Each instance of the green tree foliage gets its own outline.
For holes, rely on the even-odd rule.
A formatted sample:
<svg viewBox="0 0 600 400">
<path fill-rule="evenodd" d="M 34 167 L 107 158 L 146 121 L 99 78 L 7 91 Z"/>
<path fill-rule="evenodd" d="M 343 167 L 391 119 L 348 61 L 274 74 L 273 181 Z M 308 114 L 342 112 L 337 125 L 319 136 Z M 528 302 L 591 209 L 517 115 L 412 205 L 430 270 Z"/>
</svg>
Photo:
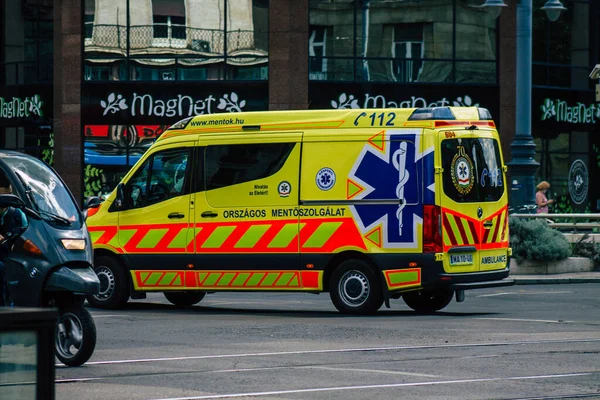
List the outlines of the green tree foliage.
<svg viewBox="0 0 600 400">
<path fill-rule="evenodd" d="M 102 176 L 103 170 L 99 169 L 88 164 L 84 170 L 84 183 L 85 187 L 84 196 L 95 196 L 102 188 Z"/>
<path fill-rule="evenodd" d="M 545 221 L 537 219 L 530 219 L 509 217 L 510 242 L 513 252 L 513 257 L 519 262 L 524 260 L 553 261 L 568 258 L 571 254 L 571 246 L 563 234 L 549 227 Z"/>
</svg>

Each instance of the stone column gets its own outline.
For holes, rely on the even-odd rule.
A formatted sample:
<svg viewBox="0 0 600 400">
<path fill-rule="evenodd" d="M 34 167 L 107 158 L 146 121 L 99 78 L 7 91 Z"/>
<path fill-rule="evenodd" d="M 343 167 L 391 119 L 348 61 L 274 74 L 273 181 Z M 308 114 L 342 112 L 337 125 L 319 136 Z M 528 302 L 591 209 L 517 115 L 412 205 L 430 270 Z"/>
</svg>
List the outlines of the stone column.
<svg viewBox="0 0 600 400">
<path fill-rule="evenodd" d="M 504 161 L 507 162 L 511 160 L 511 149 L 510 145 L 514 138 L 516 126 L 516 20 L 516 5 L 511 3 L 508 7 L 504 7 L 499 18 L 499 29 L 500 33 L 499 46 L 499 79 L 500 113 L 499 117 L 493 116 L 499 126 L 499 132 L 503 151 Z"/>
<path fill-rule="evenodd" d="M 308 109 L 308 24 L 309 0 L 279 0 L 269 2 L 269 110 Z"/>
<path fill-rule="evenodd" d="M 83 143 L 81 111 L 82 53 L 82 24 L 83 0 L 54 0 L 54 82 L 53 86 L 54 114 L 53 126 L 55 147 L 54 166 L 73 193 L 77 201 L 81 204 L 83 197 Z"/>
</svg>

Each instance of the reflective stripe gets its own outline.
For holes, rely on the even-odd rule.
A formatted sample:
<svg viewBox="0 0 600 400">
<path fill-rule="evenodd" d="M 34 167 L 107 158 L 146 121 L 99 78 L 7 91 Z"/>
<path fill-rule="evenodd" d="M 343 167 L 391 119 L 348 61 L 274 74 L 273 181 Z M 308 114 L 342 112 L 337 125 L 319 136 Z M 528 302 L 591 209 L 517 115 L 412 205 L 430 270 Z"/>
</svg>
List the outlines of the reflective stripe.
<svg viewBox="0 0 600 400">
<path fill-rule="evenodd" d="M 137 248 L 143 248 L 150 249 L 155 248 L 164 235 L 168 232 L 168 229 L 150 229 L 143 238 L 137 246 Z"/>
<path fill-rule="evenodd" d="M 421 268 L 413 268 L 411 269 L 385 270 L 384 273 L 387 283 L 389 289 L 401 288 L 402 287 L 419 286 L 421 283 Z"/>
<path fill-rule="evenodd" d="M 303 247 L 310 248 L 319 248 L 324 246 L 325 244 L 342 224 L 342 222 L 325 222 L 320 225 L 317 229 L 306 241 L 303 245 Z"/>
<path fill-rule="evenodd" d="M 299 230 L 297 223 L 287 223 L 283 227 L 271 241 L 267 247 L 270 248 L 285 248 L 289 246 L 292 241 L 297 237 Z M 307 224 L 300 224 L 300 231 L 305 225 Z"/>
<path fill-rule="evenodd" d="M 201 246 L 203 248 L 220 248 L 230 235 L 236 228 L 235 226 L 217 226 L 211 234 Z"/>
<path fill-rule="evenodd" d="M 93 227 L 89 229 L 93 236 L 93 246 L 106 245 L 120 252 L 135 254 L 162 253 L 239 253 L 289 253 L 308 252 L 331 253 L 340 248 L 353 248 L 366 250 L 365 241 L 352 218 L 311 218 L 313 219 L 293 220 L 253 221 L 202 223 L 194 227 L 187 224 L 160 224 L 131 226 L 122 226 L 118 232 L 116 227 Z"/>
<path fill-rule="evenodd" d="M 254 290 L 258 289 L 289 290 L 300 290 L 304 289 L 316 291 L 322 290 L 323 271 L 250 271 L 238 270 L 216 271 L 157 271 L 135 270 L 131 272 L 136 290 L 160 290 L 171 289 L 180 290 L 184 289 L 209 290 Z M 408 285 L 418 269 L 408 270 L 398 270 L 402 273 L 408 273 L 403 280 L 403 285 Z M 394 277 L 395 283 L 400 278 Z"/>
<path fill-rule="evenodd" d="M 185 248 L 189 245 L 188 236 L 188 229 L 181 229 L 173 239 L 167 246 L 170 249 L 176 249 Z"/>
<path fill-rule="evenodd" d="M 272 225 L 255 225 L 249 227 L 242 237 L 238 240 L 234 247 L 237 248 L 253 248 L 265 233 Z"/>
</svg>

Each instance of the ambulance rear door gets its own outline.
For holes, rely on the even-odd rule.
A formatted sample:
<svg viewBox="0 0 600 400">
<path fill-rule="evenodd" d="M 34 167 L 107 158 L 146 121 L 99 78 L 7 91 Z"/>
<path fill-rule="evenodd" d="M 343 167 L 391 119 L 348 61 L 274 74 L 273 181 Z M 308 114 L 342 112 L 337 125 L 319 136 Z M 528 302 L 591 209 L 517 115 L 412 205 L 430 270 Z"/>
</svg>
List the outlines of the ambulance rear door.
<svg viewBox="0 0 600 400">
<path fill-rule="evenodd" d="M 441 182 L 440 202 L 443 249 L 445 256 L 443 261 L 446 272 L 453 273 L 476 272 L 481 270 L 481 250 L 484 239 L 489 237 L 490 231 L 494 231 L 495 226 L 488 226 L 494 206 L 487 204 L 499 202 L 503 196 L 503 188 L 496 179 L 495 186 L 490 185 L 489 170 L 497 171 L 501 166 L 497 142 L 491 137 L 480 137 L 480 130 L 468 131 L 463 128 L 439 132 L 439 150 L 436 160 L 442 168 L 436 179 Z"/>
</svg>

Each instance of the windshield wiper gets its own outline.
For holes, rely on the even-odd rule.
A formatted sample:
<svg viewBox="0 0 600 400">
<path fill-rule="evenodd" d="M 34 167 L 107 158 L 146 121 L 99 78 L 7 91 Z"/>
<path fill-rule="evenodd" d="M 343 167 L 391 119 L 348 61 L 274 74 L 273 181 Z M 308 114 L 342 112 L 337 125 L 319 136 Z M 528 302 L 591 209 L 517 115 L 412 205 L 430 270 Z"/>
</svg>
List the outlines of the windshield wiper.
<svg viewBox="0 0 600 400">
<path fill-rule="evenodd" d="M 52 220 L 56 222 L 59 222 L 65 225 L 71 225 L 72 221 L 68 219 L 63 217 L 44 210 L 38 209 L 37 212 L 42 215 L 48 217 Z"/>
</svg>

